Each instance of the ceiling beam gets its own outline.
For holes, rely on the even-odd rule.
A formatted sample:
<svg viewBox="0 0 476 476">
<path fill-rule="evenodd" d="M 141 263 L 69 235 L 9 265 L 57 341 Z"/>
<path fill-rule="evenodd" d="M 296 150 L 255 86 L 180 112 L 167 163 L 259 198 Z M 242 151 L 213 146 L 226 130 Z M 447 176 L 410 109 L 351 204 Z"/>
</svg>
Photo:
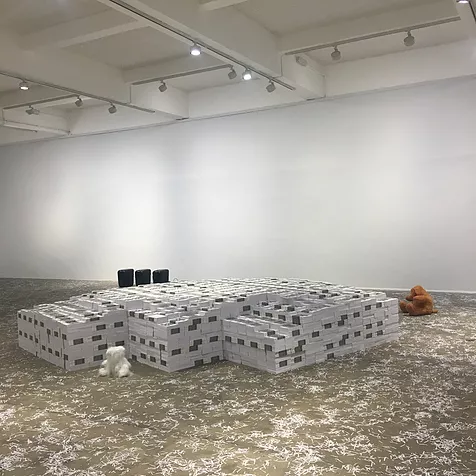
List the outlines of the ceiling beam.
<svg viewBox="0 0 476 476">
<path fill-rule="evenodd" d="M 283 76 L 287 78 L 290 83 L 296 88 L 296 92 L 304 99 L 320 98 L 325 96 L 325 79 L 324 68 L 313 59 L 304 54 L 300 56 L 301 65 L 295 56 L 283 56 L 282 61 Z"/>
<path fill-rule="evenodd" d="M 64 117 L 49 114 L 31 115 L 26 114 L 25 111 L 17 109 L 10 110 L 4 110 L 2 113 L 2 119 L 0 124 L 6 127 L 10 127 L 16 129 L 47 132 L 53 133 L 57 135 L 68 135 L 70 132 L 68 122 Z"/>
<path fill-rule="evenodd" d="M 472 39 L 476 39 L 476 4 L 474 1 L 469 3 L 455 3 L 455 0 L 447 0 L 447 2 L 452 4 L 462 21 L 463 27 L 464 27 L 468 37 Z"/>
<path fill-rule="evenodd" d="M 57 106 L 68 104 L 73 104 L 77 98 L 76 96 L 72 95 L 64 95 L 56 98 L 52 98 L 35 101 L 29 101 L 18 104 L 11 106 L 4 107 L 4 110 L 7 110 L 19 108 L 25 108 L 31 106 L 35 107 L 36 109 L 40 109 Z"/>
<path fill-rule="evenodd" d="M 306 101 L 297 92 L 278 87 L 272 94 L 268 93 L 265 88 L 266 84 L 263 80 L 252 80 L 208 89 L 200 91 L 191 92 L 189 102 L 190 118 L 196 119 L 210 117 L 236 114 L 251 111 L 275 107 L 288 104 L 300 103 Z"/>
<path fill-rule="evenodd" d="M 41 86 L 35 86 L 26 91 L 17 90 L 13 91 L 10 91 L 0 94 L 0 108 L 11 107 L 22 105 L 26 103 L 30 104 L 39 101 L 49 100 L 62 97 L 66 94 L 62 91 Z"/>
<path fill-rule="evenodd" d="M 200 3 L 200 7 L 201 9 L 210 11 L 235 5 L 245 2 L 249 0 L 201 0 Z"/>
<path fill-rule="evenodd" d="M 91 107 L 89 108 L 76 110 L 70 113 L 68 122 L 69 122 L 72 135 L 85 135 L 133 129 L 161 124 L 170 123 L 174 121 L 169 115 L 157 113 L 155 114 L 144 114 L 138 111 L 119 107 L 117 114 L 109 114 L 105 108 L 99 107 Z"/>
<path fill-rule="evenodd" d="M 35 101 L 30 100 L 25 102 L 16 104 L 12 106 L 7 106 L 2 109 L 6 110 L 21 108 L 26 108 L 32 106 L 38 110 L 50 108 L 58 106 L 75 104 L 80 96 L 72 95 L 64 95 L 53 98 L 40 99 Z M 85 103 L 92 100 L 91 98 L 84 96 L 80 99 Z"/>
<path fill-rule="evenodd" d="M 148 105 L 147 107 L 151 108 L 174 119 L 182 119 L 188 117 L 189 113 L 188 94 L 178 89 L 174 88 L 169 85 L 165 92 L 160 92 L 156 83 L 146 83 L 148 84 L 135 85 L 131 87 L 132 101 L 139 106 Z"/>
<path fill-rule="evenodd" d="M 471 41 L 463 41 L 438 46 L 423 48 L 359 60 L 340 63 L 326 67 L 327 98 L 402 87 L 470 76 L 476 76 L 476 58 L 473 53 L 474 48 Z"/>
<path fill-rule="evenodd" d="M 282 52 L 290 54 L 322 45 L 337 43 L 341 41 L 390 30 L 408 27 L 433 21 L 452 18 L 457 15 L 454 7 L 449 0 L 439 0 L 438 2 L 416 6 L 379 14 L 373 15 L 320 27 L 316 27 L 282 36 L 279 43 L 279 48 Z"/>
<path fill-rule="evenodd" d="M 62 23 L 46 29 L 34 32 L 20 39 L 20 46 L 26 49 L 36 49 L 44 47 L 63 48 L 91 41 L 129 31 L 146 27 L 145 23 L 136 21 L 114 10 L 109 10 L 98 14 Z"/>
<path fill-rule="evenodd" d="M 39 110 L 43 109 L 47 109 L 52 107 L 66 105 L 73 105 L 78 98 L 78 96 L 69 95 L 62 98 L 52 100 L 44 101 L 31 105 Z M 85 102 L 90 98 L 85 97 L 81 99 Z"/>
<path fill-rule="evenodd" d="M 125 80 L 130 83 L 136 83 L 142 81 L 158 80 L 167 77 L 202 73 L 219 68 L 226 64 L 221 61 L 207 55 L 202 55 L 197 58 L 189 56 L 132 69 L 128 70 L 123 73 Z M 305 55 L 300 56 L 306 59 L 307 65 L 303 66 L 297 63 L 295 58 L 290 56 L 283 57 L 282 62 L 283 75 L 289 83 L 293 85 L 300 96 L 305 99 L 319 97 L 323 97 L 325 93 L 324 88 L 324 75 L 323 68 L 318 65 L 316 61 Z M 237 68 L 236 70 L 237 74 L 243 73 Z M 261 87 L 265 88 L 266 83 Z"/>
<path fill-rule="evenodd" d="M 130 83 L 164 77 L 176 74 L 195 71 L 199 72 L 205 69 L 223 65 L 223 62 L 215 58 L 208 55 L 201 55 L 197 57 L 188 56 L 156 63 L 129 69 L 123 72 L 123 77 L 126 82 Z"/>
</svg>

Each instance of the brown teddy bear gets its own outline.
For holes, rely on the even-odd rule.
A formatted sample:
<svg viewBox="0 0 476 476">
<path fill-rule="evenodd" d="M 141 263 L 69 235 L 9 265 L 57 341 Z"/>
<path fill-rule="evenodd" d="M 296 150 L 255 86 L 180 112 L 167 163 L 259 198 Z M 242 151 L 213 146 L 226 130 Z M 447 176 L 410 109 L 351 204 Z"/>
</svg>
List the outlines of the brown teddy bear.
<svg viewBox="0 0 476 476">
<path fill-rule="evenodd" d="M 403 313 L 408 313 L 412 316 L 417 316 L 428 315 L 439 312 L 433 308 L 433 300 L 431 296 L 423 287 L 418 285 L 412 288 L 409 295 L 406 298 L 406 300 L 411 302 L 400 301 L 400 308 Z"/>
</svg>

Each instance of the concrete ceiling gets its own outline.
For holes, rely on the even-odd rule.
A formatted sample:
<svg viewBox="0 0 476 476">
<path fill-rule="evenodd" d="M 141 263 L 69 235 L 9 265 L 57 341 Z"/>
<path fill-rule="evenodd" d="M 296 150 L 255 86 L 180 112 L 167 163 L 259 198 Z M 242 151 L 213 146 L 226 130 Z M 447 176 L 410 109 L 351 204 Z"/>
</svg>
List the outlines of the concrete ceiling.
<svg viewBox="0 0 476 476">
<path fill-rule="evenodd" d="M 94 0 L 1 0 L 0 5 L 0 26 L 7 28 L 20 35 L 28 34 L 34 31 L 41 30 L 65 22 L 85 17 L 106 11 L 108 7 Z"/>
<path fill-rule="evenodd" d="M 82 55 L 121 69 L 129 68 L 140 65 L 157 62 L 188 55 L 189 51 L 189 47 L 183 43 L 176 40 L 157 30 L 148 27 L 146 28 L 129 31 L 69 47 L 68 49 L 74 53 Z"/>
<path fill-rule="evenodd" d="M 282 1 L 270 0 L 249 0 L 234 7 L 252 19 L 258 22 L 265 28 L 277 35 L 282 35 L 313 26 L 322 26 L 343 21 L 395 10 L 410 6 L 432 3 L 432 0 L 313 0 L 286 0 Z"/>
<path fill-rule="evenodd" d="M 19 85 L 19 81 L 16 79 L 11 78 L 6 76 L 0 76 L 0 91 L 8 91 L 17 90 Z"/>
<path fill-rule="evenodd" d="M 79 134 L 138 127 L 192 118 L 207 117 L 302 102 L 306 100 L 397 87 L 437 80 L 476 75 L 476 59 L 471 41 L 476 37 L 476 25 L 469 5 L 458 4 L 455 0 L 122 0 L 0 0 L 0 70 L 14 75 L 15 79 L 0 75 L 0 108 L 4 108 L 4 121 L 21 126 L 26 132 L 37 131 L 50 135 Z M 335 62 L 330 57 L 334 44 L 401 28 L 401 33 L 341 45 L 342 60 Z M 458 21 L 413 30 L 416 41 L 412 48 L 404 47 L 403 40 L 409 27 L 450 20 Z M 202 56 L 194 58 L 188 54 L 192 38 L 204 45 Z M 254 69 L 253 78 L 261 80 L 245 82 L 240 79 L 246 66 Z M 25 108 L 31 103 L 36 104 L 41 114 L 26 117 Z M 32 88 L 25 92 L 17 90 L 20 79 L 30 79 Z M 30 134 L 24 132 L 12 134 L 12 140 L 29 140 Z M 270 77 L 277 81 L 275 91 L 266 91 Z M 77 94 L 84 98 L 84 106 L 78 109 L 74 104 Z M 230 65 L 236 69 L 237 78 L 229 80 Z M 119 108 L 117 114 L 108 114 L 111 102 Z M 0 144 L 8 141 L 9 134 L 2 129 Z M 168 89 L 160 93 L 158 86 L 164 78 Z M 303 60 L 306 66 L 296 63 L 296 54 Z M 183 32 L 187 38 L 177 35 L 177 30 Z"/>
</svg>

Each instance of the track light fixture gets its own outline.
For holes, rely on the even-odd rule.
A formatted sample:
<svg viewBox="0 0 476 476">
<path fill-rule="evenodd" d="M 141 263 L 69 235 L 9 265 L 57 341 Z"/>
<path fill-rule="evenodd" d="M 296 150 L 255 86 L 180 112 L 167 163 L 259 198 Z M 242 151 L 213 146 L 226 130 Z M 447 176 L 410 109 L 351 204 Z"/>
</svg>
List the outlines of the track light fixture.
<svg viewBox="0 0 476 476">
<path fill-rule="evenodd" d="M 25 90 L 23 91 L 29 90 L 29 86 L 27 82 L 25 81 L 21 81 L 19 84 L 19 89 L 21 90 Z"/>
<path fill-rule="evenodd" d="M 75 104 L 78 108 L 79 107 L 83 106 L 83 100 L 78 96 L 77 101 L 76 99 Z"/>
<path fill-rule="evenodd" d="M 237 74 L 234 68 L 232 66 L 231 69 L 229 73 L 228 74 L 229 79 L 232 80 L 236 78 L 237 76 Z"/>
<path fill-rule="evenodd" d="M 247 69 L 243 72 L 242 77 L 242 79 L 246 81 L 251 80 L 252 78 L 252 74 L 250 70 L 248 69 Z"/>
<path fill-rule="evenodd" d="M 158 88 L 160 92 L 165 92 L 167 90 L 167 86 L 165 82 L 163 81 L 162 81 Z"/>
<path fill-rule="evenodd" d="M 410 31 L 408 31 L 407 35 L 404 39 L 404 44 L 406 47 L 410 47 L 414 45 L 415 43 L 415 39 L 413 35 L 412 35 Z"/>
<path fill-rule="evenodd" d="M 40 111 L 32 106 L 31 104 L 29 107 L 25 112 L 29 115 L 39 115 L 40 113 Z"/>
<path fill-rule="evenodd" d="M 197 44 L 196 43 L 192 45 L 190 49 L 190 54 L 194 56 L 198 56 L 201 55 L 201 47 Z"/>
<path fill-rule="evenodd" d="M 464 4 L 468 4 L 469 2 L 469 0 L 457 0 L 457 3 Z"/>
<path fill-rule="evenodd" d="M 270 80 L 268 86 L 267 84 L 266 90 L 270 93 L 274 92 L 276 89 L 276 87 L 273 81 Z"/>
<path fill-rule="evenodd" d="M 108 110 L 110 114 L 115 114 L 117 111 L 117 107 L 113 104 L 111 102 L 110 108 L 109 106 Z"/>
<path fill-rule="evenodd" d="M 342 56 L 340 51 L 336 45 L 334 48 L 334 50 L 331 54 L 331 57 L 333 61 L 338 61 L 340 60 Z"/>
<path fill-rule="evenodd" d="M 302 56 L 298 55 L 294 57 L 296 58 L 295 59 L 296 63 L 303 67 L 307 67 L 308 66 L 308 62 L 306 58 Z"/>
<path fill-rule="evenodd" d="M 403 39 L 405 46 L 410 47 L 414 45 L 416 41 L 412 34 L 413 31 L 420 30 L 437 26 L 461 21 L 460 15 L 455 15 L 437 20 L 405 26 L 399 28 L 395 28 L 363 35 L 351 37 L 347 39 L 336 40 L 330 43 L 323 43 L 318 45 L 299 48 L 294 50 L 288 51 L 284 53 L 286 56 L 290 55 L 294 56 L 314 51 L 334 49 L 331 55 L 334 60 L 340 60 L 341 56 L 338 51 L 338 47 L 349 44 L 353 44 L 370 40 L 397 35 L 401 38 L 404 34 L 408 35 Z M 465 3 L 470 7 L 475 3 L 470 0 L 455 0 L 455 3 Z"/>
</svg>

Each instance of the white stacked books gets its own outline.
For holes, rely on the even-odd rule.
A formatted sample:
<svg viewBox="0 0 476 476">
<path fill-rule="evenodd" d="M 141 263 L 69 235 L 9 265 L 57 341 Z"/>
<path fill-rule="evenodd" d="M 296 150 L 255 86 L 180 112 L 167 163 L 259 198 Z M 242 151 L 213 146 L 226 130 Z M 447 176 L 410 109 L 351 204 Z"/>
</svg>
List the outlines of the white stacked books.
<svg viewBox="0 0 476 476">
<path fill-rule="evenodd" d="M 268 278 L 239 280 L 228 279 L 193 282 L 177 282 L 108 290 L 75 297 L 69 300 L 18 312 L 19 343 L 22 348 L 33 354 L 67 370 L 76 370 L 100 365 L 109 346 L 124 345 L 130 359 L 170 372 L 217 362 L 224 359 L 274 373 L 279 373 L 367 349 L 380 344 L 398 339 L 398 301 L 380 292 L 369 292 L 343 286 L 305 280 Z"/>
</svg>

